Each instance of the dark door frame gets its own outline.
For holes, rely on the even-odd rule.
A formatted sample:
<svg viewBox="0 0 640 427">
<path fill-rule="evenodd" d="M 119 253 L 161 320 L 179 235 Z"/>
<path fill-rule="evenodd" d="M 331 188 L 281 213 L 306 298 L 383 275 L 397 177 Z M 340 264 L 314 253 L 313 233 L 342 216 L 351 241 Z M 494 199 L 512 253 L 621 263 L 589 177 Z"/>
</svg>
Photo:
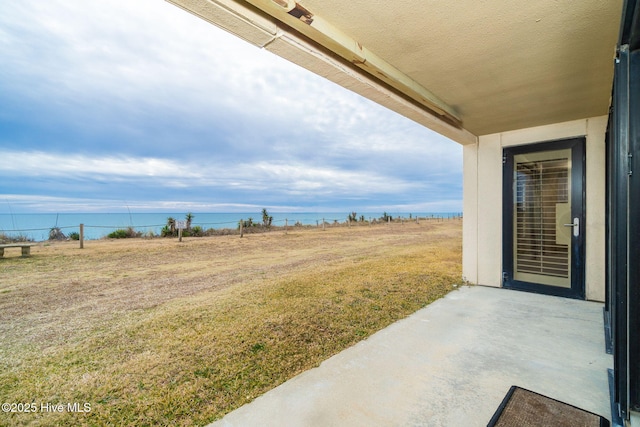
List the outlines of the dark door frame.
<svg viewBox="0 0 640 427">
<path fill-rule="evenodd" d="M 503 243 L 502 247 L 503 259 L 503 287 L 513 289 L 578 299 L 585 299 L 585 262 L 586 206 L 585 153 L 586 137 L 581 137 L 543 142 L 522 146 L 508 147 L 503 150 Z M 572 173 L 571 177 L 572 193 L 572 218 L 578 217 L 580 221 L 580 233 L 578 237 L 572 237 L 573 241 L 572 247 L 571 288 L 564 288 L 518 281 L 513 278 L 513 178 L 514 156 L 520 154 L 562 149 L 572 149 Z"/>
<path fill-rule="evenodd" d="M 610 323 L 614 362 L 612 392 L 614 415 L 618 415 L 624 420 L 629 420 L 631 411 L 640 412 L 640 312 L 640 222 L 638 218 L 640 214 L 640 0 L 625 0 L 621 23 L 620 35 L 614 69 L 614 79 L 612 100 L 607 137 L 607 186 L 608 190 L 607 205 L 607 301 L 605 317 Z"/>
</svg>

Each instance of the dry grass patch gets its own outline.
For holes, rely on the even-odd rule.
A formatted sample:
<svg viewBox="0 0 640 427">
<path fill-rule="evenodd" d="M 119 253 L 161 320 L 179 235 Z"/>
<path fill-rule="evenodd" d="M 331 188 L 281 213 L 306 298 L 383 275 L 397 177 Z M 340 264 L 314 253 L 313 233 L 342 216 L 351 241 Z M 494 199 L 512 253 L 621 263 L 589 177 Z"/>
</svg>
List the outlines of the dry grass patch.
<svg viewBox="0 0 640 427">
<path fill-rule="evenodd" d="M 460 222 L 302 232 L 261 236 L 246 240 L 217 237 L 180 246 L 174 242 L 100 243 L 105 246 L 85 253 L 70 247 L 44 248 L 30 260 L 5 260 L 0 263 L 3 275 L 9 272 L 20 278 L 0 286 L 0 313 L 2 342 L 11 343 L 0 352 L 0 394 L 7 402 L 90 402 L 92 411 L 87 414 L 0 414 L 0 424 L 33 425 L 188 425 L 209 423 L 292 377 L 446 294 L 460 282 L 461 241 Z M 31 312 L 36 304 L 28 298 L 47 288 L 51 304 L 40 307 L 39 315 Z M 74 273 L 55 277 L 59 267 L 50 263 L 66 264 Z M 22 327 L 29 329 L 38 342 L 21 336 Z M 128 267 L 112 271 L 114 259 Z M 182 259 L 189 267 L 178 270 Z"/>
</svg>

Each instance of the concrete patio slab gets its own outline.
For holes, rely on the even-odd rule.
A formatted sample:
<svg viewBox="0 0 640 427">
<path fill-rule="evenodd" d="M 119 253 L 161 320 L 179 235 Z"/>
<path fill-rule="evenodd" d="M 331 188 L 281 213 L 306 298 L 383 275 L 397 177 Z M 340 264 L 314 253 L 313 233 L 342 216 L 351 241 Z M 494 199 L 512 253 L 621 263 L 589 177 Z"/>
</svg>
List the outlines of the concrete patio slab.
<svg viewBox="0 0 640 427">
<path fill-rule="evenodd" d="M 475 426 L 485 426 L 511 385 L 517 385 L 610 418 L 607 369 L 612 367 L 612 357 L 605 352 L 602 313 L 602 304 L 486 287 L 462 287 L 405 319 L 397 322 L 360 343 L 328 359 L 317 368 L 305 372 L 215 422 L 212 426 Z"/>
</svg>

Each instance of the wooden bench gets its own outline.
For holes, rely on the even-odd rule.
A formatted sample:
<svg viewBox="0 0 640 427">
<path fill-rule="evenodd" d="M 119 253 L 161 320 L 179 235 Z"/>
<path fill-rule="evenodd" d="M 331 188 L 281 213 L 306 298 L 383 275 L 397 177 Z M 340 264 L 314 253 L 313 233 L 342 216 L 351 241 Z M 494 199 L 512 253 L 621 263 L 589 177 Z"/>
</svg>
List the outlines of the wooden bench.
<svg viewBox="0 0 640 427">
<path fill-rule="evenodd" d="M 1 259 L 4 255 L 4 249 L 7 248 L 20 247 L 22 251 L 22 257 L 26 257 L 30 256 L 30 250 L 32 245 L 33 247 L 33 244 L 27 243 L 12 243 L 10 244 L 1 244 L 0 247 L 0 257 Z"/>
</svg>

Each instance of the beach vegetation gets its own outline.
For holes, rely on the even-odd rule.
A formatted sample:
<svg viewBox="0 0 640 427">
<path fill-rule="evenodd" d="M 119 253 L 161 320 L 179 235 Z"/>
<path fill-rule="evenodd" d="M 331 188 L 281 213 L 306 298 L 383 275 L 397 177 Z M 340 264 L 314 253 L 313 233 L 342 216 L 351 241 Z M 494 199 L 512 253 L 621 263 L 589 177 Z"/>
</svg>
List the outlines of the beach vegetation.
<svg viewBox="0 0 640 427">
<path fill-rule="evenodd" d="M 185 217 L 186 225 L 186 230 L 189 231 L 191 230 L 192 220 L 193 222 L 194 214 L 190 212 L 188 213 L 187 213 Z"/>
<path fill-rule="evenodd" d="M 201 236 L 205 234 L 200 227 L 198 232 L 194 232 L 192 226 L 195 215 L 190 212 L 185 215 L 185 227 L 182 231 L 182 237 Z M 167 220 L 166 225 L 161 229 L 160 234 L 161 237 L 176 237 L 178 234 L 177 224 L 177 220 L 173 217 L 168 217 Z"/>
<path fill-rule="evenodd" d="M 14 243 L 27 242 L 33 241 L 33 239 L 24 234 L 7 234 L 4 232 L 0 232 L 0 244 Z"/>
<path fill-rule="evenodd" d="M 137 231 L 132 227 L 129 227 L 125 229 L 118 229 L 112 232 L 107 235 L 108 238 L 118 239 L 127 238 L 137 238 L 142 236 L 142 233 Z"/>
<path fill-rule="evenodd" d="M 62 231 L 59 227 L 55 226 L 50 229 L 48 239 L 51 240 L 65 240 L 68 238 L 67 237 Z"/>
<path fill-rule="evenodd" d="M 161 231 L 161 235 L 164 237 L 170 237 L 175 236 L 177 235 L 176 224 L 176 219 L 172 217 L 168 217 L 167 219 L 167 223 L 166 224 Z"/>
<path fill-rule="evenodd" d="M 68 237 L 69 240 L 79 241 L 80 237 L 79 232 L 77 232 L 73 231 L 75 232 L 70 232 L 67 237 Z"/>
<path fill-rule="evenodd" d="M 270 216 L 266 208 L 263 208 L 262 211 L 262 216 L 263 226 L 266 228 L 270 228 L 272 224 L 273 218 L 274 217 Z"/>
<path fill-rule="evenodd" d="M 238 225 L 238 229 L 242 228 L 247 229 L 258 225 L 253 222 L 253 218 L 251 217 L 250 216 L 247 220 L 243 220 L 239 221 Z"/>
</svg>

